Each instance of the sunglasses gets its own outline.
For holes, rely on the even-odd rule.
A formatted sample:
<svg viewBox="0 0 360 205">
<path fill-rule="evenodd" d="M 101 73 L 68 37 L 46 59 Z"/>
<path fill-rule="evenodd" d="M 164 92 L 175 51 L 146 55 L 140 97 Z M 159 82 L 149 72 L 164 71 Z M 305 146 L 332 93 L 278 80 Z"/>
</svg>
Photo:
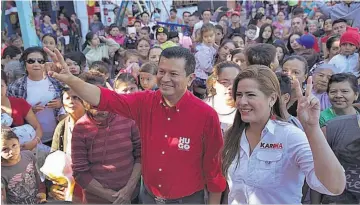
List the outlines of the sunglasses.
<svg viewBox="0 0 360 205">
<path fill-rule="evenodd" d="M 29 58 L 31 59 L 26 60 L 26 63 L 31 64 L 35 64 L 33 63 L 38 62 L 40 64 L 44 64 L 47 62 L 43 59 L 35 59 Z"/>
</svg>

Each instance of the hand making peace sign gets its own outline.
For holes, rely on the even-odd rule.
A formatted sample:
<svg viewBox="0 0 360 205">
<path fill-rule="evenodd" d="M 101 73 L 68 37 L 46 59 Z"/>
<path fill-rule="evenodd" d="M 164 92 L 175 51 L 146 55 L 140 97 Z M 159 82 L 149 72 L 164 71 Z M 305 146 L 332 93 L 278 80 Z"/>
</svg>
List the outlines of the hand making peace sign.
<svg viewBox="0 0 360 205">
<path fill-rule="evenodd" d="M 294 81 L 294 85 L 296 89 L 296 97 L 298 100 L 297 110 L 298 118 L 303 126 L 303 127 L 308 126 L 319 126 L 320 108 L 320 103 L 318 99 L 313 95 L 312 94 L 313 83 L 312 82 L 312 77 L 309 77 L 307 81 L 306 87 L 305 96 L 303 96 L 301 87 L 299 81 L 297 80 Z"/>
</svg>

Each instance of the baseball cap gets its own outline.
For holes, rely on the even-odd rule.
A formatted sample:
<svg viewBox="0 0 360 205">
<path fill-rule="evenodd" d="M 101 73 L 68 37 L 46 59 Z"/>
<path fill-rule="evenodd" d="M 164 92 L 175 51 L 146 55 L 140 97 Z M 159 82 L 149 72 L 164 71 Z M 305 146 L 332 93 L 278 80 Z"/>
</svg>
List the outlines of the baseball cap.
<svg viewBox="0 0 360 205">
<path fill-rule="evenodd" d="M 313 36 L 310 34 L 306 34 L 302 35 L 299 39 L 296 39 L 297 43 L 298 43 L 303 46 L 307 49 L 313 48 L 313 47 L 315 44 L 315 40 L 314 36 Z"/>
<path fill-rule="evenodd" d="M 231 16 L 235 15 L 240 16 L 240 12 L 236 11 L 233 11 L 231 14 Z"/>
</svg>

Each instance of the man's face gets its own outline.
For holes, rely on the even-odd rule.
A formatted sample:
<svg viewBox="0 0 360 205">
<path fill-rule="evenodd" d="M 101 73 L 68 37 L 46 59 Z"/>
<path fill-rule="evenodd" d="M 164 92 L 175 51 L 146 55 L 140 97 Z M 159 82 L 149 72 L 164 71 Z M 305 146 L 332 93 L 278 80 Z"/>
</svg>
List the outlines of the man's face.
<svg viewBox="0 0 360 205">
<path fill-rule="evenodd" d="M 184 23 L 188 24 L 190 20 L 190 14 L 188 13 L 184 13 L 183 15 L 183 19 Z"/>
<path fill-rule="evenodd" d="M 232 23 L 235 23 L 233 24 L 238 23 L 240 22 L 240 17 L 237 15 L 232 15 L 231 18 Z"/>
<path fill-rule="evenodd" d="M 339 22 L 341 23 L 337 23 L 333 25 L 333 33 L 335 34 L 342 35 L 346 30 L 347 24 L 344 22 Z"/>
<path fill-rule="evenodd" d="M 159 67 L 157 75 L 157 83 L 158 87 L 164 98 L 180 98 L 186 91 L 188 86 L 190 86 L 192 82 L 195 77 L 194 74 L 186 75 L 185 67 L 186 61 L 182 58 L 166 58 L 161 55 L 159 63 Z"/>
<path fill-rule="evenodd" d="M 177 14 L 176 12 L 172 11 L 170 13 L 171 18 L 175 19 Z"/>
<path fill-rule="evenodd" d="M 145 13 L 142 15 L 142 20 L 145 24 L 146 23 L 149 21 L 149 15 Z"/>
<path fill-rule="evenodd" d="M 206 11 L 202 13 L 204 14 L 202 16 L 204 21 L 206 22 L 210 21 L 211 17 L 211 12 L 210 11 Z"/>
<path fill-rule="evenodd" d="M 297 17 L 293 19 L 291 25 L 291 27 L 294 32 L 298 32 L 302 33 L 304 32 L 304 28 L 303 21 L 301 18 Z"/>
<path fill-rule="evenodd" d="M 256 36 L 256 30 L 254 30 L 250 29 L 246 31 L 246 35 L 249 39 L 254 40 L 255 40 Z"/>
<path fill-rule="evenodd" d="M 114 37 L 118 36 L 120 32 L 118 28 L 116 26 L 114 29 L 113 27 L 110 31 L 110 35 Z"/>
<path fill-rule="evenodd" d="M 189 21 L 189 25 L 190 27 L 194 27 L 194 26 L 196 23 L 196 17 L 194 16 L 190 16 Z"/>
</svg>

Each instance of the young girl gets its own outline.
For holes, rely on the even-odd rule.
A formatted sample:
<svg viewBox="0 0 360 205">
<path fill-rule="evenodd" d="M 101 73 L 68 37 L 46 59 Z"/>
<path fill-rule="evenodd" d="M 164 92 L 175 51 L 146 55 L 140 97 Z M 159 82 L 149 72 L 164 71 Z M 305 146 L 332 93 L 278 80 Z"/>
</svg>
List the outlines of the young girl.
<svg viewBox="0 0 360 205">
<path fill-rule="evenodd" d="M 160 57 L 162 50 L 160 47 L 154 46 L 156 47 L 151 48 L 149 51 L 148 58 L 150 63 L 151 62 L 158 64 L 159 62 Z"/>
<path fill-rule="evenodd" d="M 45 187 L 43 183 L 40 182 L 40 178 L 36 168 L 36 160 L 34 154 L 30 151 L 20 151 L 20 146 L 19 139 L 14 132 L 9 129 L 1 129 L 1 164 L 2 198 L 2 202 L 5 204 L 36 204 L 41 203 L 46 201 Z"/>
<path fill-rule="evenodd" d="M 214 63 L 214 59 L 217 51 L 214 47 L 215 43 L 215 36 L 216 30 L 214 25 L 207 23 L 209 24 L 204 24 L 200 31 L 200 39 L 197 41 L 202 43 L 197 46 L 195 55 L 196 65 L 195 70 L 196 78 L 194 82 L 194 94 L 199 96 L 203 96 L 206 92 L 206 81 L 208 77 L 212 72 Z"/>
<path fill-rule="evenodd" d="M 54 51 L 54 50 L 57 46 L 57 38 L 52 34 L 45 34 L 42 38 L 42 43 L 43 47 L 45 47 L 52 51 Z"/>
<path fill-rule="evenodd" d="M 136 79 L 129 73 L 120 73 L 116 78 L 114 82 L 114 91 L 118 93 L 119 94 L 127 94 L 131 93 L 138 92 L 138 84 Z"/>
<path fill-rule="evenodd" d="M 156 77 L 158 69 L 158 65 L 154 63 L 150 62 L 149 62 L 142 65 L 140 70 L 139 77 L 140 81 L 140 85 L 143 90 L 156 90 L 157 88 Z"/>
<path fill-rule="evenodd" d="M 265 43 L 272 44 L 273 42 L 273 36 L 274 30 L 272 26 L 270 25 L 272 24 L 263 24 L 260 29 L 259 36 L 257 40 L 258 43 Z"/>
</svg>

